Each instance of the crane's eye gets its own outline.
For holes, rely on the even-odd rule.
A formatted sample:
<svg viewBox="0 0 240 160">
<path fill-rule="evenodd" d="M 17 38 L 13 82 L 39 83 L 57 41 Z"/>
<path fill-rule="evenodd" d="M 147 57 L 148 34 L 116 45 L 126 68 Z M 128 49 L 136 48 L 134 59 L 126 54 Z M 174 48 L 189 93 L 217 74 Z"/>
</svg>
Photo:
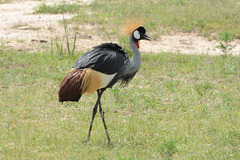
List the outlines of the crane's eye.
<svg viewBox="0 0 240 160">
<path fill-rule="evenodd" d="M 138 40 L 140 39 L 140 34 L 138 30 L 135 30 L 133 34 L 134 38 Z"/>
</svg>

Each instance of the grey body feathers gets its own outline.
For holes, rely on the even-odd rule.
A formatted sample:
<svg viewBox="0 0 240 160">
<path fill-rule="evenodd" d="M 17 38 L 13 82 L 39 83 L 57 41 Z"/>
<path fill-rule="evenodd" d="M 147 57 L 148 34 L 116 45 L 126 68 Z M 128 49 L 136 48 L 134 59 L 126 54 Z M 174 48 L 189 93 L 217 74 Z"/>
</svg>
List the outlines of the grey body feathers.
<svg viewBox="0 0 240 160">
<path fill-rule="evenodd" d="M 112 43 L 105 43 L 95 47 L 90 51 L 84 54 L 78 59 L 73 67 L 76 69 L 91 68 L 102 73 L 109 74 L 114 74 L 116 73 L 115 77 L 114 77 L 107 87 L 108 88 L 112 87 L 116 82 L 120 82 L 121 86 L 125 86 L 130 82 L 137 72 L 140 66 L 141 60 L 140 53 L 132 37 L 130 37 L 129 42 L 131 47 L 133 51 L 133 56 L 130 60 L 127 54 L 123 49 L 123 48 L 116 44 Z"/>
</svg>

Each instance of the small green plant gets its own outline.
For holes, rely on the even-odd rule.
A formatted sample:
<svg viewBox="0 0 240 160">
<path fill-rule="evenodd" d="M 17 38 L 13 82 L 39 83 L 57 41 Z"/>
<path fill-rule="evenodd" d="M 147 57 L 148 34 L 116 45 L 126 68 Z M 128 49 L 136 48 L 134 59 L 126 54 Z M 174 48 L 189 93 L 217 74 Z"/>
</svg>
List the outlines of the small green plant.
<svg viewBox="0 0 240 160">
<path fill-rule="evenodd" d="M 65 54 L 63 53 L 67 53 L 67 55 L 72 56 L 73 56 L 75 51 L 76 45 L 77 36 L 77 32 L 74 33 L 73 41 L 71 44 L 68 31 L 68 21 L 64 18 L 64 14 L 63 16 L 63 20 L 64 34 L 61 38 L 58 38 L 56 37 L 54 42 L 52 38 L 51 40 L 50 49 L 52 54 L 54 53 L 54 48 L 55 49 L 57 50 L 55 51 L 57 54 L 57 55 L 61 56 Z M 66 43 L 66 46 L 64 46 L 64 43 Z"/>
<path fill-rule="evenodd" d="M 55 45 L 57 54 L 59 55 L 63 55 L 63 42 L 62 40 L 60 44 L 57 39 L 56 37 L 55 41 Z M 51 49 L 52 51 L 54 50 L 52 49 Z M 52 45 L 51 44 L 51 46 L 52 46 Z"/>
<path fill-rule="evenodd" d="M 74 37 L 72 49 L 71 48 L 68 35 L 68 24 L 67 20 L 63 18 L 64 20 L 63 21 L 64 27 L 65 35 L 67 46 L 68 55 L 73 55 L 75 50 L 76 44 L 77 34 L 75 31 Z"/>
<path fill-rule="evenodd" d="M 217 46 L 217 48 L 219 48 L 223 54 L 223 57 L 227 57 L 227 54 L 228 56 L 231 52 L 231 51 L 235 46 L 236 45 L 232 45 L 231 42 L 235 40 L 236 37 L 235 34 L 234 34 L 229 31 L 225 31 L 225 32 L 220 33 L 219 37 L 220 41 L 220 45 Z"/>
<path fill-rule="evenodd" d="M 177 141 L 170 140 L 166 141 L 166 139 L 163 144 L 159 147 L 159 149 L 164 158 L 169 159 L 173 159 L 173 156 L 178 150 L 176 146 Z"/>
<path fill-rule="evenodd" d="M 198 94 L 198 95 L 203 96 L 207 91 L 208 90 L 213 88 L 212 84 L 207 81 L 206 82 L 195 84 L 195 89 Z"/>
<path fill-rule="evenodd" d="M 196 25 L 197 26 L 199 27 L 199 31 L 202 32 L 207 26 L 208 25 L 205 19 L 200 19 L 202 18 L 198 19 L 197 18 Z"/>
<path fill-rule="evenodd" d="M 7 50 L 8 48 L 9 47 L 5 44 L 9 42 L 2 42 L 1 40 L 0 45 L 0 52 L 3 52 L 3 50 Z"/>
</svg>

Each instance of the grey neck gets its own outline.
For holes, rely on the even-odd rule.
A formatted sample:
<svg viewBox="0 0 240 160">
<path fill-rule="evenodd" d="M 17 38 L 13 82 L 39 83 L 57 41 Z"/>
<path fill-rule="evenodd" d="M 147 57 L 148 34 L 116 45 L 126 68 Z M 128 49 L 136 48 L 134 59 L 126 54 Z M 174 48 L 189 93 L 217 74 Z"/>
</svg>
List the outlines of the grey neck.
<svg viewBox="0 0 240 160">
<path fill-rule="evenodd" d="M 133 67 L 135 70 L 136 68 L 136 72 L 139 68 L 141 63 L 141 57 L 140 52 L 134 40 L 132 34 L 129 39 L 129 43 L 131 47 L 133 52 L 133 56 L 130 60 L 130 64 L 132 68 Z"/>
</svg>

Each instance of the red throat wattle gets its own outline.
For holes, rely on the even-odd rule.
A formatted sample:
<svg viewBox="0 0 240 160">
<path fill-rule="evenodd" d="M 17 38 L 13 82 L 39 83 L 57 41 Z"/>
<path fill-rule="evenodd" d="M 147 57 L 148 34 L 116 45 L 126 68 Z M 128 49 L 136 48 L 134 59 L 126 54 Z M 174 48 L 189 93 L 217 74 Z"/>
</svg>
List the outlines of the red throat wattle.
<svg viewBox="0 0 240 160">
<path fill-rule="evenodd" d="M 140 48 L 139 45 L 139 43 L 137 42 L 135 42 L 138 48 Z"/>
</svg>

